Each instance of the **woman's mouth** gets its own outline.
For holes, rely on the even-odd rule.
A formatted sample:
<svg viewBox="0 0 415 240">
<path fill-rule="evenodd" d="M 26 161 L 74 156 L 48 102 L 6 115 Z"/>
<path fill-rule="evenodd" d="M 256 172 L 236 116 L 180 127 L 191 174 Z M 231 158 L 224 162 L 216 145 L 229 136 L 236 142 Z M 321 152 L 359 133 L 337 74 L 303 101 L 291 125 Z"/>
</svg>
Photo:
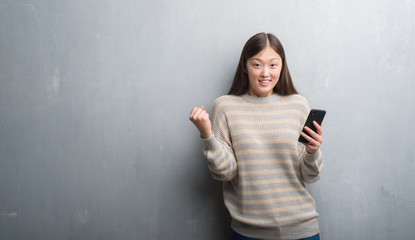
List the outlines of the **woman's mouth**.
<svg viewBox="0 0 415 240">
<path fill-rule="evenodd" d="M 272 81 L 269 79 L 265 80 L 259 80 L 260 85 L 265 86 L 266 86 Z"/>
</svg>

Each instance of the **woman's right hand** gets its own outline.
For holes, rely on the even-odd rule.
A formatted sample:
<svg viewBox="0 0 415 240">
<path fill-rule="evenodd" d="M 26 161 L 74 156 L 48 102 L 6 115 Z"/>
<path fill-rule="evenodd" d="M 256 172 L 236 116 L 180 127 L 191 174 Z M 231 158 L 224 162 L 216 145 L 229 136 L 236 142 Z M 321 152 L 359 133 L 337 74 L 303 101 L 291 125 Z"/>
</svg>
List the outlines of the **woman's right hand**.
<svg viewBox="0 0 415 240">
<path fill-rule="evenodd" d="M 212 135 L 211 123 L 209 118 L 209 114 L 205 111 L 203 106 L 199 107 L 194 107 L 191 112 L 189 118 L 197 128 L 199 130 L 200 134 L 203 139 L 207 139 L 211 137 L 213 134 Z"/>
</svg>

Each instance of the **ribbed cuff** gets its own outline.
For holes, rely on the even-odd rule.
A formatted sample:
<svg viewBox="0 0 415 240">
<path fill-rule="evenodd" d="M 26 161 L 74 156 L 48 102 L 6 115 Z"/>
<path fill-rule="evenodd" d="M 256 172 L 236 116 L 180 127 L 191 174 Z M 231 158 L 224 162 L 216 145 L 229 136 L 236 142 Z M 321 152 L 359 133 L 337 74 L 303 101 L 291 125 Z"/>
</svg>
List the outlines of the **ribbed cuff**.
<svg viewBox="0 0 415 240">
<path fill-rule="evenodd" d="M 321 156 L 321 152 L 319 148 L 314 154 L 312 154 L 308 153 L 305 149 L 305 160 L 309 162 L 313 162 L 317 161 L 320 157 Z"/>
<path fill-rule="evenodd" d="M 210 150 L 210 151 L 220 148 L 220 144 L 217 140 L 213 134 L 210 138 L 206 139 L 204 139 L 202 138 L 204 145 L 206 150 Z"/>
</svg>

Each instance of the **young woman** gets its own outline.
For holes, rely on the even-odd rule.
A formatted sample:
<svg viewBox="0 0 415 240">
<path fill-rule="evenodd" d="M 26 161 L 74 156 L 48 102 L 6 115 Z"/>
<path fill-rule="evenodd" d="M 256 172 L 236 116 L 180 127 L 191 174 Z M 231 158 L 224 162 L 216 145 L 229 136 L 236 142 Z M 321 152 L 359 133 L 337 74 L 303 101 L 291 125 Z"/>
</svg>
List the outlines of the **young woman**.
<svg viewBox="0 0 415 240">
<path fill-rule="evenodd" d="M 323 137 L 321 126 L 314 122 L 317 131 L 306 128 L 311 138 L 301 131 L 310 110 L 309 102 L 297 93 L 290 76 L 283 47 L 279 40 L 273 34 L 259 33 L 249 39 L 243 49 L 232 85 L 228 94 L 215 100 L 212 109 L 212 122 L 209 118 L 209 114 L 201 107 L 193 108 L 189 118 L 199 130 L 204 143 L 203 152 L 207 159 L 210 172 L 214 178 L 223 182 L 223 190 L 224 202 L 231 216 L 232 239 L 319 239 L 318 215 L 314 201 L 306 188 L 306 183 L 312 183 L 319 179 L 323 167 L 320 147 Z M 300 134 L 310 142 L 305 144 L 297 142 Z"/>
</svg>

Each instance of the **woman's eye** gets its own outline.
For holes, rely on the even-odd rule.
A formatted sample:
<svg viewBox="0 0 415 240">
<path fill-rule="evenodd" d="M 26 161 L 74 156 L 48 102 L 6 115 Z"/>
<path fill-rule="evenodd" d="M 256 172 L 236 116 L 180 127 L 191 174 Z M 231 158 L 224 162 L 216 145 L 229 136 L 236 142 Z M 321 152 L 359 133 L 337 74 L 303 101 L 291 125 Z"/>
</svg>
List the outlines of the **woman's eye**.
<svg viewBox="0 0 415 240">
<path fill-rule="evenodd" d="M 254 67 L 260 67 L 260 64 L 254 64 Z"/>
<path fill-rule="evenodd" d="M 271 64 L 272 69 L 273 68 L 276 68 L 277 66 L 277 64 Z"/>
</svg>

